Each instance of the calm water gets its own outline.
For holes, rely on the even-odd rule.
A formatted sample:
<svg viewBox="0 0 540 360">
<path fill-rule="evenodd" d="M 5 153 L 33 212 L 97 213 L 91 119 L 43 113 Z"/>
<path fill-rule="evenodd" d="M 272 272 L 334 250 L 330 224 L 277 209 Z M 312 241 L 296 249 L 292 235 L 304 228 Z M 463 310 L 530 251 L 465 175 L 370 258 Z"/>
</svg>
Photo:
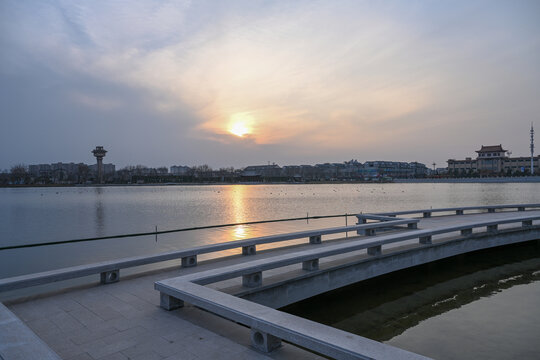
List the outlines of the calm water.
<svg viewBox="0 0 540 360">
<path fill-rule="evenodd" d="M 540 273 L 540 245 L 536 242 L 474 253 L 402 271 L 370 280 L 309 299 L 284 308 L 285 311 L 347 331 L 438 359 L 536 359 L 540 357 Z"/>
<path fill-rule="evenodd" d="M 215 224 L 233 223 L 249 221 L 320 215 L 386 211 L 438 207 L 533 202 L 540 202 L 540 183 L 509 184 L 374 184 L 266 185 L 178 186 L 75 187 L 65 188 L 0 188 L 0 246 L 74 239 L 88 237 L 154 231 L 156 227 L 160 230 Z M 146 254 L 268 234 L 328 226 L 345 225 L 345 218 L 332 219 L 304 221 L 253 226 L 242 226 L 212 230 L 160 235 L 156 241 L 154 236 L 120 239 L 0 252 L 0 278 L 78 264 L 129 256 Z M 355 218 L 348 218 L 349 223 L 353 223 Z"/>
<path fill-rule="evenodd" d="M 33 243 L 140 232 L 197 226 L 294 217 L 336 214 L 460 206 L 540 202 L 540 183 L 509 184 L 371 184 L 158 186 L 0 189 L 0 246 Z M 405 323 L 395 332 L 371 333 L 367 336 L 429 355 L 435 349 L 444 349 L 442 357 L 461 358 L 460 349 L 465 342 L 477 359 L 494 357 L 494 347 L 502 341 L 493 333 L 505 334 L 505 350 L 496 354 L 510 359 L 513 350 L 524 347 L 528 334 L 540 339 L 538 310 L 528 305 L 540 303 L 539 285 L 532 273 L 540 271 L 537 263 L 510 275 L 533 280 L 526 283 L 509 281 L 508 286 L 481 296 L 442 313 L 428 313 L 408 322 L 401 318 L 410 312 L 398 312 L 388 318 L 376 312 L 368 313 L 368 318 L 383 319 L 385 324 Z M 145 237 L 129 238 L 5 251 L 0 251 L 0 278 L 115 258 L 154 253 L 212 243 L 311 228 L 345 225 L 345 217 L 340 218 L 232 227 Z M 369 310 L 349 304 L 337 304 L 336 308 L 346 308 L 353 311 L 344 316 L 331 313 L 334 326 L 349 326 L 349 331 L 358 326 L 358 314 Z M 391 300 L 397 303 L 411 303 L 413 308 L 425 308 L 409 297 L 410 288 L 399 286 L 404 292 Z M 443 299 L 429 291 L 422 292 L 422 297 L 433 303 L 455 296 L 442 290 L 448 297 Z M 382 304 L 390 300 L 387 290 L 383 298 L 375 297 Z M 531 258 L 511 261 L 538 261 L 538 253 Z M 539 355 L 539 349 L 525 346 L 529 350 Z M 468 288 L 456 290 L 454 282 L 450 289 L 466 292 Z M 80 279 L 73 283 L 97 280 Z M 354 218 L 348 217 L 348 224 L 354 223 Z M 443 338 L 445 345 L 435 345 Z M 494 268 L 505 264 L 489 265 Z M 168 265 L 158 264 L 146 268 Z M 373 324 L 363 320 L 359 323 Z"/>
</svg>

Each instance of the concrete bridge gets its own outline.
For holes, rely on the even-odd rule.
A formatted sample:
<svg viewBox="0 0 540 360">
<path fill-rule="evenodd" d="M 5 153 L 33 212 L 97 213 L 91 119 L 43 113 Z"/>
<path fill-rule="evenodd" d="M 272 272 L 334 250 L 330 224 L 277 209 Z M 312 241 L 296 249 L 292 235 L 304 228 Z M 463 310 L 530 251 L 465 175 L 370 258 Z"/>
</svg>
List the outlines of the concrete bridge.
<svg viewBox="0 0 540 360">
<path fill-rule="evenodd" d="M 372 277 L 477 250 L 540 239 L 540 204 L 509 205 L 418 210 L 380 214 L 359 214 L 357 225 L 276 235 L 205 246 L 150 256 L 116 260 L 0 280 L 0 293 L 99 273 L 101 283 L 108 286 L 91 285 L 28 299 L 16 299 L 6 302 L 7 307 L 0 307 L 0 358 L 5 359 L 63 358 L 84 359 L 127 358 L 156 359 L 228 357 L 263 358 L 313 358 L 320 354 L 334 358 L 391 359 L 416 359 L 425 357 L 275 310 L 283 306 Z M 143 275 L 120 281 L 120 269 L 179 258 L 182 267 Z M 198 255 L 233 249 L 242 249 L 242 255 L 225 256 L 207 261 L 199 261 Z M 326 235 L 352 232 L 358 236 L 328 240 L 323 239 Z M 284 246 L 257 252 L 257 246 L 270 243 Z"/>
</svg>

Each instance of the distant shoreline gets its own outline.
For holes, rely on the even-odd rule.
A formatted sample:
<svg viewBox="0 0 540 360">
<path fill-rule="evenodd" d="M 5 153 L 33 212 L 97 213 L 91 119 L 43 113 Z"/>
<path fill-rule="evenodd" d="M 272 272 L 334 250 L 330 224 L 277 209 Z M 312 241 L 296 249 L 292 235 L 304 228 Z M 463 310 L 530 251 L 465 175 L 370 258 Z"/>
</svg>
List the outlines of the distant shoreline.
<svg viewBox="0 0 540 360">
<path fill-rule="evenodd" d="M 525 176 L 521 177 L 495 177 L 473 178 L 437 178 L 415 179 L 394 179 L 393 182 L 396 183 L 540 183 L 540 176 Z"/>
<path fill-rule="evenodd" d="M 540 176 L 525 176 L 523 177 L 496 177 L 474 178 L 435 178 L 413 179 L 394 179 L 391 181 L 318 181 L 296 182 L 214 182 L 186 183 L 155 183 L 133 184 L 46 184 L 39 185 L 37 184 L 25 185 L 0 185 L 0 188 L 49 188 L 72 187 L 110 187 L 131 186 L 135 187 L 146 186 L 185 186 L 226 185 L 307 185 L 330 184 L 334 185 L 345 184 L 363 184 L 412 183 L 540 183 Z"/>
</svg>

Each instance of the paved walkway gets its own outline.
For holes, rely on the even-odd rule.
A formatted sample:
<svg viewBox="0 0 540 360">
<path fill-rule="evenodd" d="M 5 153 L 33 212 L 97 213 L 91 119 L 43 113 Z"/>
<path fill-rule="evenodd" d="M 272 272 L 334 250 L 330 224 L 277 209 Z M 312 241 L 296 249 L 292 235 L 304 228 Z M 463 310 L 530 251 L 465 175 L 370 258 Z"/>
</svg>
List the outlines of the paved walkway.
<svg viewBox="0 0 540 360">
<path fill-rule="evenodd" d="M 249 346 L 249 329 L 188 305 L 183 308 L 170 312 L 165 311 L 159 307 L 159 293 L 153 289 L 153 282 L 191 272 L 200 271 L 246 260 L 241 256 L 232 256 L 227 258 L 202 262 L 195 268 L 165 270 L 126 279 L 114 284 L 106 285 L 94 284 L 36 298 L 7 302 L 6 306 L 14 313 L 63 359 L 96 359 L 107 360 L 145 359 L 204 359 L 223 358 L 246 359 L 319 359 L 316 355 L 286 343 L 279 349 L 269 355 L 260 353 Z M 501 218 L 523 214 L 514 212 L 490 214 L 475 214 L 460 216 L 435 217 L 420 220 L 419 228 L 434 228 L 486 218 Z M 257 253 L 256 257 L 275 256 L 290 250 L 276 249 Z M 526 214 L 540 214 L 540 211 L 527 211 Z M 299 245 L 297 249 L 304 249 L 311 245 Z M 231 285 L 225 282 L 224 287 Z"/>
<path fill-rule="evenodd" d="M 8 304 L 8 308 L 64 359 L 204 359 L 217 358 L 258 359 L 267 358 L 249 347 L 249 329 L 232 323 L 190 306 L 171 312 L 165 311 L 159 307 L 159 293 L 153 289 L 153 283 L 158 280 L 178 275 L 179 271 L 168 271 L 127 280 L 104 286 L 97 285 L 20 303 Z M 287 344 L 270 356 L 279 359 L 300 359 L 317 358 L 308 353 Z"/>
</svg>

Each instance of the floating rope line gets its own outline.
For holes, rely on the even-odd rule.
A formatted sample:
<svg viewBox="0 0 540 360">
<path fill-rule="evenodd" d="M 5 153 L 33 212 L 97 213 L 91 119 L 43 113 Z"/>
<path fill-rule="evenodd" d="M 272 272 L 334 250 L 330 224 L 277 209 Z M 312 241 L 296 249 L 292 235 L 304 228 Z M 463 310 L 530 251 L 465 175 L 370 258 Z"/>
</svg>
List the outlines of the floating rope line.
<svg viewBox="0 0 540 360">
<path fill-rule="evenodd" d="M 157 240 L 157 235 L 162 234 L 199 230 L 210 229 L 224 227 L 229 227 L 243 225 L 252 225 L 257 224 L 304 220 L 309 219 L 315 219 L 330 218 L 356 216 L 349 214 L 341 214 L 337 215 L 333 215 L 311 216 L 292 218 L 255 221 L 244 222 L 224 224 L 193 227 L 168 230 L 157 231 L 157 225 L 156 227 L 156 231 L 106 236 L 74 239 L 59 241 L 54 241 L 42 243 L 29 244 L 15 245 L 0 247 L 0 251 L 24 248 L 36 247 L 84 242 L 106 240 L 111 239 L 155 235 Z"/>
</svg>

